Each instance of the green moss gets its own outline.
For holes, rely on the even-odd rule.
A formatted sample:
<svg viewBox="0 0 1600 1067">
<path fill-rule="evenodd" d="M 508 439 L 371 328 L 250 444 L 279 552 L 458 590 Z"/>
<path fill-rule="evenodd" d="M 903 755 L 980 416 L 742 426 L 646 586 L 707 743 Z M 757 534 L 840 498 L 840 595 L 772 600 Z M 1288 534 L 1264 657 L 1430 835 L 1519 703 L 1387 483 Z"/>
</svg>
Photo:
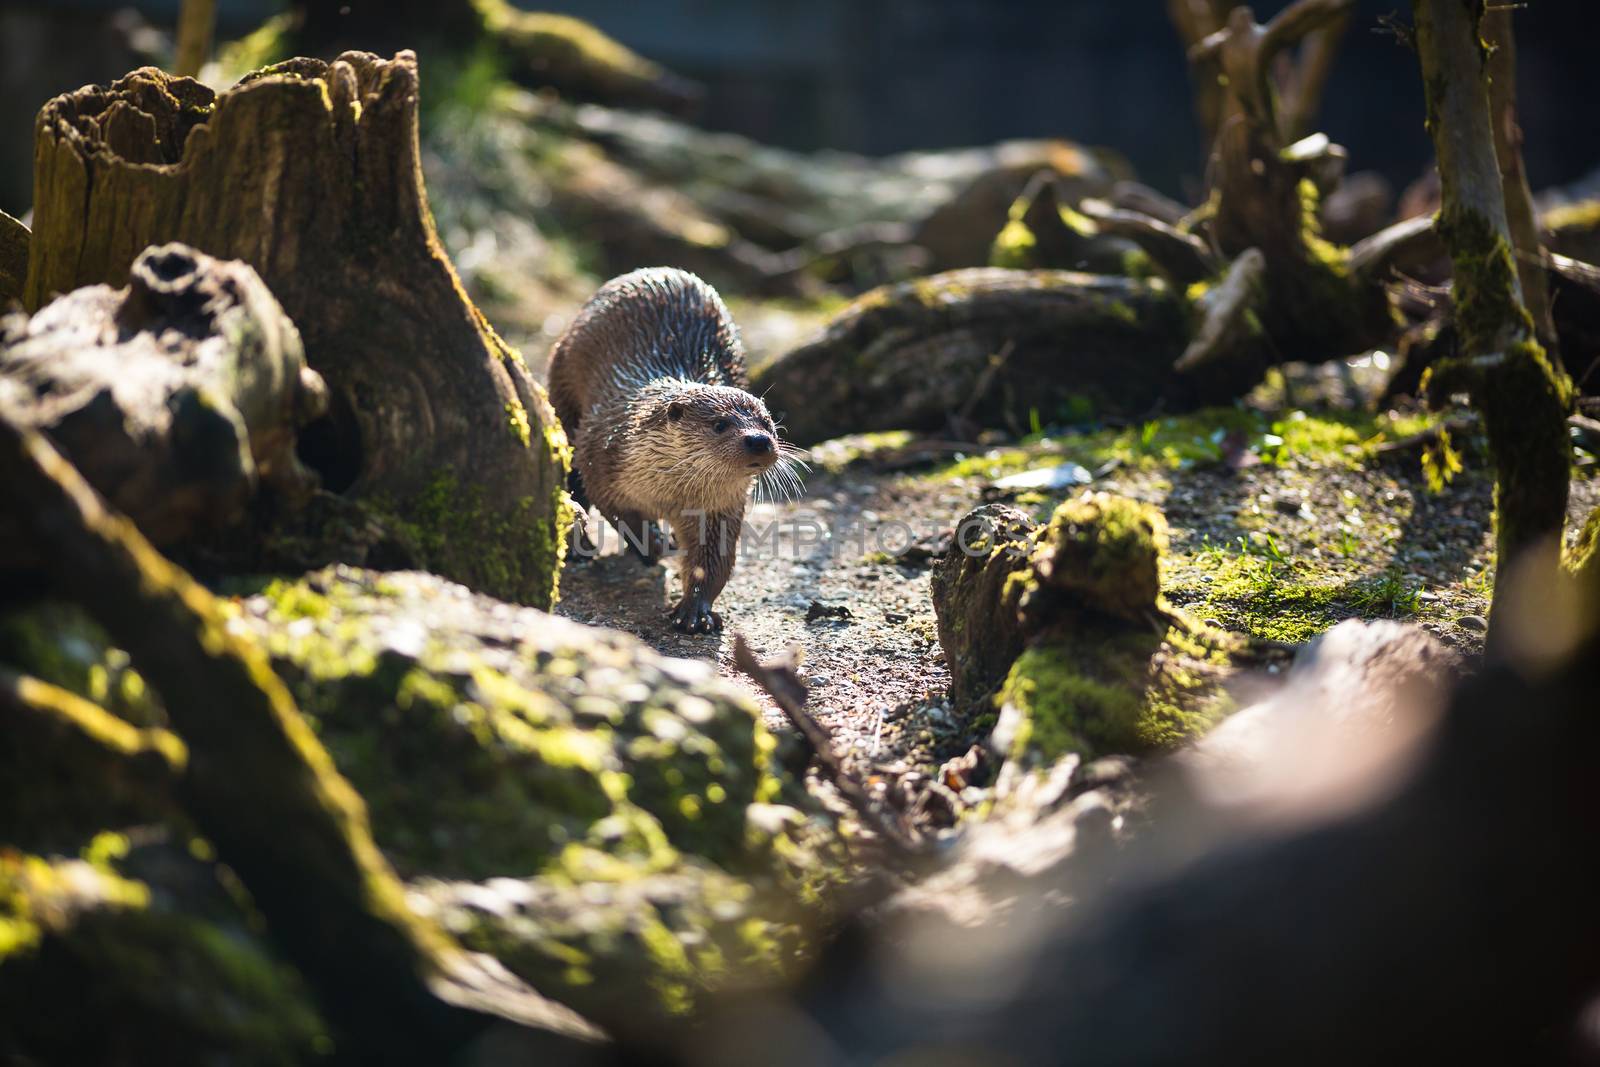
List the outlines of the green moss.
<svg viewBox="0 0 1600 1067">
<path fill-rule="evenodd" d="M 504 408 L 513 434 L 526 449 L 531 444 L 531 429 L 526 410 L 519 401 L 514 400 Z"/>
<path fill-rule="evenodd" d="M 288 58 L 290 54 L 289 34 L 293 26 L 293 15 L 287 12 L 269 18 L 247 36 L 223 45 L 218 51 L 219 64 L 226 77 L 236 80 L 246 73 L 264 68 Z"/>
<path fill-rule="evenodd" d="M 29 1062 L 228 1062 L 289 1065 L 315 1061 L 332 1047 L 297 975 L 272 958 L 247 931 L 173 909 L 143 883 L 123 876 L 116 869 L 128 846 L 121 834 L 95 837 L 79 861 L 0 851 L 0 1003 L 31 1006 L 32 1011 L 9 1013 L 6 1048 Z"/>
<path fill-rule="evenodd" d="M 830 473 L 837 473 L 859 463 L 868 462 L 876 457 L 905 448 L 916 438 L 912 432 L 900 430 L 848 435 L 820 443 L 811 449 L 811 463 Z"/>
<path fill-rule="evenodd" d="M 1141 753 L 1173 747 L 1203 732 L 1235 707 L 1221 684 L 1235 641 L 1177 615 L 1164 634 L 1133 628 L 1114 629 L 1064 623 L 1024 651 L 1013 665 L 995 700 L 997 705 L 1022 716 L 1009 757 L 1029 763 L 1048 763 L 1071 751 L 1090 758 L 1112 753 Z"/>
<path fill-rule="evenodd" d="M 1418 433 L 1439 421 L 1437 414 L 1325 410 L 1317 411 L 1295 410 L 1273 414 L 1242 406 L 1206 409 L 1186 415 L 1166 417 L 1126 427 L 1040 437 L 1013 448 L 991 449 L 978 455 L 958 458 L 919 477 L 932 481 L 978 477 L 988 479 L 1069 461 L 1093 470 L 1111 462 L 1125 468 L 1149 471 L 1177 470 L 1223 462 L 1226 447 L 1234 443 L 1272 465 L 1331 465 L 1356 470 L 1370 461 L 1377 446 Z"/>
<path fill-rule="evenodd" d="M 276 588 L 244 603 L 238 624 L 259 634 L 338 767 L 365 798 L 378 845 L 467 946 L 493 952 L 536 987 L 611 1024 L 619 1013 L 682 1012 L 725 976 L 749 973 L 739 946 L 749 920 L 785 923 L 794 899 L 825 887 L 821 861 L 831 837 L 801 813 L 771 832 L 754 833 L 752 814 L 799 795 L 774 761 L 775 742 L 750 699 L 703 667 L 656 658 L 624 635 L 584 628 L 528 610 L 512 615 L 427 574 L 376 575 L 339 568 L 302 580 L 326 610 L 291 618 L 287 613 L 305 600 Z M 475 902 L 513 878 L 527 885 L 519 907 L 484 911 Z M 759 962 L 770 969 L 787 962 L 784 955 Z"/>
<path fill-rule="evenodd" d="M 1558 233 L 1565 230 L 1587 230 L 1600 228 L 1600 198 L 1572 202 L 1551 209 L 1542 216 L 1541 222 L 1546 230 Z"/>
<path fill-rule="evenodd" d="M 1564 424 L 1573 402 L 1573 385 L 1564 372 L 1554 365 L 1534 337 L 1533 321 L 1520 301 L 1516 268 L 1510 248 L 1490 220 L 1466 204 L 1447 186 L 1437 225 L 1453 264 L 1452 304 L 1464 355 L 1432 366 L 1423 378 L 1423 390 L 1436 403 L 1457 392 L 1467 392 L 1482 414 L 1496 472 L 1495 501 L 1496 556 L 1509 561 L 1537 546 L 1559 540 L 1564 523 L 1572 449 Z"/>
<path fill-rule="evenodd" d="M 1213 617 L 1258 638 L 1293 644 L 1303 643 L 1332 626 L 1343 617 L 1332 610 L 1340 601 L 1343 584 L 1331 580 L 1324 569 L 1306 560 L 1278 561 L 1251 555 L 1220 554 L 1200 558 L 1198 565 L 1212 574 L 1212 580 L 1206 587 L 1206 599 L 1190 608 L 1197 614 Z"/>
<path fill-rule="evenodd" d="M 71 692 L 138 726 L 164 726 L 168 720 L 157 696 L 150 691 L 123 651 L 113 647 L 104 631 L 76 606 L 49 601 L 0 615 L 0 663 Z"/>
<path fill-rule="evenodd" d="M 1034 261 L 1037 239 L 1022 219 L 1017 217 L 1013 207 L 1013 215 L 995 238 L 990 252 L 989 261 L 991 266 L 1015 269 L 1027 269 L 1036 265 Z"/>
<path fill-rule="evenodd" d="M 453 470 L 445 469 L 411 500 L 378 507 L 389 512 L 392 524 L 426 561 L 429 569 L 454 577 L 475 588 L 499 597 L 549 610 L 559 598 L 559 570 L 564 560 L 566 538 L 574 517 L 569 497 L 558 484 L 548 502 L 527 496 L 508 508 L 490 505 L 479 485 L 461 483 Z"/>
<path fill-rule="evenodd" d="M 1041 609 L 1033 601 L 1041 585 L 1055 595 L 1065 595 L 1081 606 L 1136 622 L 1145 621 L 1156 607 L 1160 589 L 1160 561 L 1168 546 L 1165 520 L 1157 509 L 1125 497 L 1099 493 L 1068 500 L 1059 506 L 1041 535 L 1025 569 L 1013 574 L 1010 581 L 1024 590 L 1018 602 L 1025 617 Z"/>
</svg>

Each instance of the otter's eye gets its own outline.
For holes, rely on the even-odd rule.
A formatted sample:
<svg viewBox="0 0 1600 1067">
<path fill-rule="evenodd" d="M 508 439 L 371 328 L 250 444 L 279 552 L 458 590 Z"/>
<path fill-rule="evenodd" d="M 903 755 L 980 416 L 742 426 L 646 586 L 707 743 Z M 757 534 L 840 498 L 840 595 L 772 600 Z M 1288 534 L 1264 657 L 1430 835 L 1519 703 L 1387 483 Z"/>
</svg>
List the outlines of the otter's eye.
<svg viewBox="0 0 1600 1067">
<path fill-rule="evenodd" d="M 716 421 L 713 425 L 713 431 L 718 434 L 724 433 L 728 430 L 730 425 L 729 421 L 725 419 L 721 419 Z"/>
<path fill-rule="evenodd" d="M 673 402 L 668 405 L 667 414 L 670 421 L 677 421 L 681 419 L 683 414 L 683 405 L 677 402 Z"/>
</svg>

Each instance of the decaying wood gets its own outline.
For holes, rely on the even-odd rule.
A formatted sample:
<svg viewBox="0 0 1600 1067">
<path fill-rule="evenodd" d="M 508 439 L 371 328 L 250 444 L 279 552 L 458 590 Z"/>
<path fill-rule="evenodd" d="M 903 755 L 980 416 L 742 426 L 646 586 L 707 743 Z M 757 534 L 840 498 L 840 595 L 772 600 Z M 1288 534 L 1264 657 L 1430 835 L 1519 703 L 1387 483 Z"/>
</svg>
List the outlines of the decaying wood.
<svg viewBox="0 0 1600 1067">
<path fill-rule="evenodd" d="M 323 412 L 327 398 L 321 378 L 305 365 L 299 334 L 255 272 L 244 263 L 218 261 L 177 243 L 144 251 L 129 270 L 127 287 L 92 286 L 60 298 L 30 318 L 15 315 L 0 323 L 0 403 L 17 423 L 47 432 L 93 485 L 157 544 L 170 544 L 235 521 L 260 485 L 268 485 L 288 508 L 303 504 L 318 481 L 295 457 L 296 430 Z M 0 573 L 38 564 L 37 558 L 22 552 L 14 509 L 0 523 Z"/>
<path fill-rule="evenodd" d="M 1158 404 L 1177 406 L 1226 401 L 1256 382 L 1265 366 L 1264 354 L 1251 347 L 1215 364 L 1207 375 L 1175 375 L 1173 365 L 1189 342 L 1189 310 L 1183 295 L 1162 282 L 1068 272 L 978 268 L 951 272 L 873 290 L 836 316 L 819 337 L 754 372 L 754 386 L 775 412 L 784 412 L 786 431 L 795 441 L 807 444 L 853 432 L 896 429 L 943 430 L 951 414 L 962 410 L 999 352 L 1012 345 L 1009 356 L 971 415 L 983 424 L 1028 426 L 1031 414 L 1050 420 L 1061 406 L 1088 403 L 1100 414 L 1142 415 Z"/>
<path fill-rule="evenodd" d="M 4 310 L 8 303 L 21 298 L 25 282 L 30 238 L 30 231 L 21 221 L 0 210 L 0 311 Z"/>
<path fill-rule="evenodd" d="M 1392 271 L 1410 273 L 1438 259 L 1444 252 L 1432 217 L 1424 215 L 1402 220 L 1367 237 L 1350 247 L 1349 259 L 1350 269 L 1357 274 L 1377 282 L 1382 281 Z"/>
<path fill-rule="evenodd" d="M 108 88 L 86 88 L 46 103 L 37 125 L 35 230 L 24 302 L 36 309 L 53 293 L 91 284 L 123 285 L 132 259 L 149 244 L 177 239 L 215 256 L 239 258 L 255 268 L 302 332 L 308 363 L 326 378 L 331 394 L 330 417 L 308 433 L 304 452 L 330 487 L 382 507 L 418 529 L 431 569 L 502 597 L 539 605 L 551 603 L 559 549 L 565 446 L 542 388 L 467 299 L 433 229 L 419 167 L 416 57 L 404 51 L 391 60 L 351 52 L 332 62 L 292 60 L 256 74 L 219 96 L 197 83 L 143 67 Z"/>
<path fill-rule="evenodd" d="M 1417 44 L 1442 190 L 1438 229 L 1453 262 L 1452 304 L 1463 351 L 1461 357 L 1436 364 L 1425 387 L 1435 400 L 1468 391 L 1483 415 L 1496 470 L 1496 594 L 1491 611 L 1490 641 L 1496 638 L 1502 588 L 1517 559 L 1532 572 L 1555 573 L 1568 496 L 1571 450 L 1564 421 L 1571 404 L 1571 382 L 1552 364 L 1534 337 L 1534 324 L 1523 305 L 1492 122 L 1480 28 L 1483 0 L 1413 0 Z"/>
<path fill-rule="evenodd" d="M 130 655 L 134 664 L 161 695 L 172 726 L 189 750 L 179 787 L 183 808 L 244 885 L 274 939 L 312 985 L 324 1012 L 358 1060 L 442 1059 L 490 1021 L 511 1021 L 540 1038 L 547 1053 L 566 1053 L 598 1036 L 585 1021 L 461 950 L 444 933 L 409 910 L 399 881 L 373 842 L 362 801 L 335 767 L 261 650 L 232 631 L 212 596 L 160 556 L 126 519 L 110 511 L 78 473 L 38 434 L 0 417 L 0 476 L 59 587 L 85 608 Z"/>
<path fill-rule="evenodd" d="M 1157 267 L 1174 280 L 1184 284 L 1213 276 L 1217 269 L 1215 258 L 1203 241 L 1193 234 L 1179 230 L 1169 223 L 1141 212 L 1113 207 L 1105 202 L 1091 198 L 1081 201 L 1078 210 L 1094 222 L 1102 233 L 1125 238 L 1137 244 Z"/>
</svg>

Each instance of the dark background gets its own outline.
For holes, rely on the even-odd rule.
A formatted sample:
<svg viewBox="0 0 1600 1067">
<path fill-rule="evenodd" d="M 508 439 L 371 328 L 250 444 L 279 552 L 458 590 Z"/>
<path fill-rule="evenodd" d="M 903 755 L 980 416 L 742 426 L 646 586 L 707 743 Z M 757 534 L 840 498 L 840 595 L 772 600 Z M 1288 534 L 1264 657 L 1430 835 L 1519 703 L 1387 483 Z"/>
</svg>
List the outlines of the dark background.
<svg viewBox="0 0 1600 1067">
<path fill-rule="evenodd" d="M 1202 157 L 1192 113 L 1187 64 L 1162 0 L 553 0 L 536 6 L 583 16 L 635 49 L 708 86 L 702 124 L 802 149 L 835 148 L 872 154 L 983 143 L 1014 137 L 1062 136 L 1122 150 L 1147 182 L 1190 199 L 1197 192 Z M 1596 85 L 1600 54 L 1600 0 L 1529 0 L 1516 16 L 1526 161 L 1534 189 L 1573 180 L 1600 164 L 1600 105 Z M 1380 17 L 1398 11 L 1409 21 L 1407 0 L 1360 0 L 1325 100 L 1322 129 L 1349 149 L 1352 169 L 1377 169 L 1399 189 L 1423 171 L 1431 157 L 1422 121 L 1422 94 L 1413 56 L 1378 27 Z M 0 68 L 25 60 L 61 72 L 57 92 L 124 72 L 94 69 L 92 57 L 41 56 L 38 47 L 0 41 Z M 49 94 L 0 70 L 6 138 L 29 137 L 32 110 Z M 220 38 L 238 36 L 278 9 L 273 0 L 220 0 Z M 111 0 L 0 1 L 0 11 L 86 15 L 128 6 Z M 157 26 L 171 26 L 177 0 L 142 0 L 131 5 Z M 1285 5 L 1267 1 L 1256 6 L 1262 18 Z"/>
</svg>

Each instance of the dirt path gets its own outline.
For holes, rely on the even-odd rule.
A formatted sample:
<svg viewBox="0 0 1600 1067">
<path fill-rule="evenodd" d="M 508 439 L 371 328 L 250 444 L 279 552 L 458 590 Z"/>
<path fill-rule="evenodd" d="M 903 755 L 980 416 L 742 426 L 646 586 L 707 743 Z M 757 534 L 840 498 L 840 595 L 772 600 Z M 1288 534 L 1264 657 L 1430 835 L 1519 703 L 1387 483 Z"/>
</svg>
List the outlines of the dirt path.
<svg viewBox="0 0 1600 1067">
<path fill-rule="evenodd" d="M 666 654 L 709 659 L 756 694 L 774 727 L 783 722 L 780 712 L 732 666 L 734 634 L 742 633 L 760 655 L 772 656 L 796 644 L 804 649 L 802 672 L 811 688 L 811 709 L 843 745 L 879 761 L 898 751 L 896 727 L 912 706 L 936 713 L 949 678 L 936 637 L 926 566 L 897 566 L 875 554 L 902 548 L 906 540 L 954 523 L 969 495 L 960 486 L 945 492 L 855 472 L 809 477 L 804 499 L 779 505 L 762 504 L 752 507 L 738 565 L 716 605 L 725 622 L 721 635 L 691 636 L 673 632 L 666 617 L 679 588 L 674 564 L 647 565 L 632 556 L 617 555 L 616 537 L 606 530 L 605 555 L 563 571 L 559 613 L 579 621 L 624 629 Z"/>
</svg>

